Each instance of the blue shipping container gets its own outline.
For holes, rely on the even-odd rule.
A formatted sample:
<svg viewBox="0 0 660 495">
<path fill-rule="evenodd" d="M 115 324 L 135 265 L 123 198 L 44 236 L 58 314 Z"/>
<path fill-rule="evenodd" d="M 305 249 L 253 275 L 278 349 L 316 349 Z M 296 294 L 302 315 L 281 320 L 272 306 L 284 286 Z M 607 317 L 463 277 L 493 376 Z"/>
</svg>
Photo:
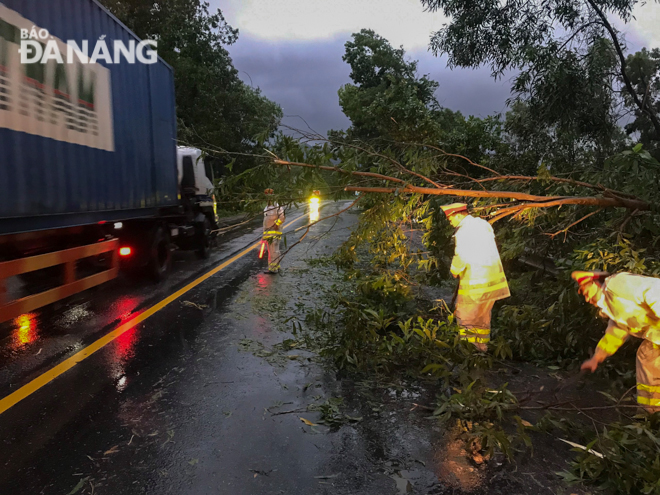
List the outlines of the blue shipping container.
<svg viewBox="0 0 660 495">
<path fill-rule="evenodd" d="M 155 54 L 139 49 L 136 36 L 94 0 L 2 0 L 0 8 L 0 235 L 156 215 L 159 208 L 177 204 L 176 115 L 172 68 L 160 59 L 151 64 L 141 62 L 129 63 L 130 52 L 116 51 L 119 44 L 144 59 Z M 26 33 L 35 34 L 44 57 L 35 63 L 38 50 L 32 44 L 28 59 L 21 60 L 20 48 Z M 72 41 L 80 51 L 97 60 L 92 63 L 70 47 Z"/>
</svg>

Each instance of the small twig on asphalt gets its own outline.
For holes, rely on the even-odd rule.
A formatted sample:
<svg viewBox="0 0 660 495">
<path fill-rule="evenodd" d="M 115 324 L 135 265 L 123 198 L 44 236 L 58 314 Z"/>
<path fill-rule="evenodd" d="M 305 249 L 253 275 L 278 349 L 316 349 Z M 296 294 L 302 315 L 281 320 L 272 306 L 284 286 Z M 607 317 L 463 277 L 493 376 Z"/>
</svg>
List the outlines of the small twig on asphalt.
<svg viewBox="0 0 660 495">
<path fill-rule="evenodd" d="M 271 413 L 271 416 L 283 415 L 288 414 L 296 413 L 307 412 L 308 409 L 306 408 L 302 409 L 298 409 L 285 411 L 273 413 Z"/>
<path fill-rule="evenodd" d="M 436 408 L 415 403 L 413 403 L 413 407 L 414 406 L 410 411 L 412 411 L 418 408 L 420 409 L 432 411 L 435 411 Z"/>
<path fill-rule="evenodd" d="M 268 475 L 276 470 L 274 470 L 272 469 L 267 471 L 254 469 L 249 469 L 249 471 L 255 473 L 255 475 L 258 474 L 260 474 L 264 476 L 270 476 Z"/>
</svg>

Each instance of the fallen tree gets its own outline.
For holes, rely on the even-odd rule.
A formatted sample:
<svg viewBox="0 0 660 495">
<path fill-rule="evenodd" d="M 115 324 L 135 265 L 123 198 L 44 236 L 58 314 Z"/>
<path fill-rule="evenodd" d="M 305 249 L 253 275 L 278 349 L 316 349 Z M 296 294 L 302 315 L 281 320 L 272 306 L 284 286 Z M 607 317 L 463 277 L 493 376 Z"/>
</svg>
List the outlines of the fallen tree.
<svg viewBox="0 0 660 495">
<path fill-rule="evenodd" d="M 480 186 L 487 182 L 527 182 L 540 180 L 592 189 L 601 193 L 599 196 L 559 196 L 555 195 L 545 196 L 516 191 L 462 189 L 440 184 L 429 178 L 410 171 L 403 165 L 391 159 L 399 170 L 433 184 L 435 187 L 423 187 L 412 184 L 402 178 L 377 173 L 344 169 L 338 166 L 328 166 L 284 160 L 275 157 L 272 161 L 275 165 L 303 167 L 343 174 L 351 176 L 395 183 L 401 186 L 395 187 L 360 186 L 348 185 L 344 191 L 351 192 L 391 194 L 401 194 L 412 193 L 425 195 L 448 196 L 467 198 L 489 198 L 515 200 L 515 204 L 495 209 L 491 216 L 491 223 L 511 215 L 517 215 L 530 208 L 546 208 L 567 205 L 594 206 L 600 208 L 623 208 L 636 212 L 648 211 L 652 209 L 651 204 L 630 194 L 605 187 L 571 179 L 550 176 L 540 177 L 513 175 L 501 175 L 486 167 L 476 164 L 464 156 L 451 154 L 451 156 L 463 159 L 474 165 L 490 171 L 494 176 L 483 178 L 473 178 L 473 183 Z"/>
</svg>

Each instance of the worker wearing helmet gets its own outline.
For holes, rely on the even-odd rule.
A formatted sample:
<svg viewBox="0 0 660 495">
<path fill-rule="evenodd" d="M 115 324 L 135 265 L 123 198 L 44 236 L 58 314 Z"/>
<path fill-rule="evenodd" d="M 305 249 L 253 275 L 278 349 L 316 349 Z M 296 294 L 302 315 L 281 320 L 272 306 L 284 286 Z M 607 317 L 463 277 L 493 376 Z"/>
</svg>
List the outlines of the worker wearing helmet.
<svg viewBox="0 0 660 495">
<path fill-rule="evenodd" d="M 267 189 L 264 191 L 268 199 L 268 203 L 264 210 L 263 233 L 263 240 L 267 243 L 268 249 L 268 273 L 278 273 L 280 268 L 280 243 L 282 235 L 282 226 L 285 220 L 284 209 L 271 197 L 274 193 L 273 189 Z"/>
<path fill-rule="evenodd" d="M 599 342 L 593 356 L 582 364 L 581 369 L 594 372 L 600 363 L 616 352 L 630 335 L 644 339 L 637 352 L 636 368 L 637 382 L 637 403 L 651 412 L 657 411 L 660 404 L 660 279 L 623 272 L 611 276 L 605 272 L 574 271 L 571 276 L 579 285 L 579 293 L 583 295 L 587 302 L 599 308 L 604 316 L 608 317 L 609 321 L 605 334 Z"/>
<path fill-rule="evenodd" d="M 441 207 L 452 226 L 456 228 L 454 236 L 455 242 L 455 254 L 453 258 L 450 271 L 455 278 L 459 278 L 459 283 L 454 314 L 460 326 L 460 337 L 474 344 L 480 351 L 485 351 L 490 340 L 491 314 L 495 301 L 509 297 L 510 293 L 495 241 L 494 231 L 488 222 L 480 218 L 469 215 L 466 203 L 455 203 Z"/>
</svg>

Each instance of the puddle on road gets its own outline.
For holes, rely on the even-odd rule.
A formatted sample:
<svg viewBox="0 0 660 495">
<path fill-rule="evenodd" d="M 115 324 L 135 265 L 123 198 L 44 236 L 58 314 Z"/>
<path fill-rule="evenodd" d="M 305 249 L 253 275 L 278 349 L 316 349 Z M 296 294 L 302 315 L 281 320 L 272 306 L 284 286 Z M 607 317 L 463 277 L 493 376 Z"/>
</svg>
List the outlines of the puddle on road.
<svg viewBox="0 0 660 495">
<path fill-rule="evenodd" d="M 413 487 L 412 483 L 410 481 L 406 476 L 409 473 L 406 471 L 402 471 L 390 476 L 395 482 L 399 494 L 404 495 L 410 493 L 412 493 Z"/>
</svg>

